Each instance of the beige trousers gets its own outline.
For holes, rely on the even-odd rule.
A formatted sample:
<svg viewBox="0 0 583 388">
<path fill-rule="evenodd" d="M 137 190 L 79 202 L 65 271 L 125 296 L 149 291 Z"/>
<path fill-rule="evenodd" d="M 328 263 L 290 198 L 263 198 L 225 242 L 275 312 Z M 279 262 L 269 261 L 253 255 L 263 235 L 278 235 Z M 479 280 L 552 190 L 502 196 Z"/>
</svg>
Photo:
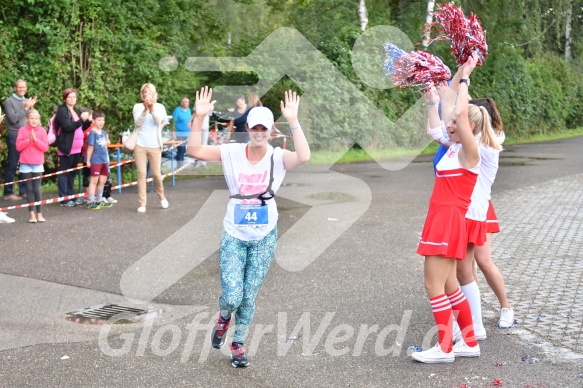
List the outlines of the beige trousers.
<svg viewBox="0 0 583 388">
<path fill-rule="evenodd" d="M 164 198 L 164 193 L 163 180 L 161 174 L 161 157 L 162 151 L 158 148 L 144 148 L 136 145 L 133 153 L 135 160 L 138 175 L 137 182 L 139 206 L 146 206 L 147 202 L 147 191 L 146 193 L 147 184 L 146 180 L 147 174 L 147 162 L 150 161 L 150 174 L 154 181 L 157 195 L 160 199 Z"/>
</svg>

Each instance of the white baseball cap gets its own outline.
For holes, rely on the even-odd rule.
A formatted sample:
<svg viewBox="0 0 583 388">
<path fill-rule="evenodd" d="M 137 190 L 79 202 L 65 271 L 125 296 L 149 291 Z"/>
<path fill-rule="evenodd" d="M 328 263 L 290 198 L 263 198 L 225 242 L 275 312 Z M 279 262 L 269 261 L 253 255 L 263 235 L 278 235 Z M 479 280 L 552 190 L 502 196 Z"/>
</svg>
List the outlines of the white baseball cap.
<svg viewBox="0 0 583 388">
<path fill-rule="evenodd" d="M 247 123 L 250 129 L 258 125 L 262 125 L 269 130 L 273 129 L 274 122 L 274 118 L 273 114 L 269 108 L 265 107 L 253 107 L 250 111 L 247 117 Z"/>
</svg>

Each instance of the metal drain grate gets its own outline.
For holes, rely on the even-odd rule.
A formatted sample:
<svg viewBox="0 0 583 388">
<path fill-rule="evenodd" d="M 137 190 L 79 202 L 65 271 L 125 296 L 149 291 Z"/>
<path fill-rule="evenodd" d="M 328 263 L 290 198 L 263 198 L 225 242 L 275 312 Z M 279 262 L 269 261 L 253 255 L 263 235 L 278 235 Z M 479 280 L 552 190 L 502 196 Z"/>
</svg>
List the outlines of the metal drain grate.
<svg viewBox="0 0 583 388">
<path fill-rule="evenodd" d="M 157 310 L 153 308 L 143 309 L 134 308 L 115 304 L 101 304 L 67 313 L 67 319 L 77 323 L 105 324 L 109 319 L 114 318 L 112 322 L 117 324 L 124 323 L 132 323 L 138 320 L 146 320 L 155 318 L 157 315 Z"/>
</svg>

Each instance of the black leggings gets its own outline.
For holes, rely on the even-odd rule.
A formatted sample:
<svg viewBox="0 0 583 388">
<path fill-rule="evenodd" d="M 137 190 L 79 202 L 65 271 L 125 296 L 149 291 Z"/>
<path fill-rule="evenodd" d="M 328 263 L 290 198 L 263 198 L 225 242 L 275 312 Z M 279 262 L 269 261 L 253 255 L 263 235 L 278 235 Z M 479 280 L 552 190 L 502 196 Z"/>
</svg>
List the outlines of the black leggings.
<svg viewBox="0 0 583 388">
<path fill-rule="evenodd" d="M 26 186 L 26 190 L 27 200 L 28 203 L 37 202 L 42 200 L 41 189 L 41 179 L 33 179 L 25 182 Z M 30 173 L 21 173 L 22 179 L 25 179 L 42 176 L 42 173 L 28 172 Z M 39 213 L 41 212 L 41 205 L 36 205 L 36 212 Z M 29 205 L 28 208 L 29 211 L 34 211 L 34 206 Z"/>
</svg>

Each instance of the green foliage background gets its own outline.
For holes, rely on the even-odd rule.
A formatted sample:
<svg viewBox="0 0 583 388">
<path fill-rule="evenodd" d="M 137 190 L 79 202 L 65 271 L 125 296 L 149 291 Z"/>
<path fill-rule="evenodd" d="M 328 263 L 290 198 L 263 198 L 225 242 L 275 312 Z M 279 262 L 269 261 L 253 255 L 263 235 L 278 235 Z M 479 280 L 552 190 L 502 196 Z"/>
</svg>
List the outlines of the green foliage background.
<svg viewBox="0 0 583 388">
<path fill-rule="evenodd" d="M 11 0 L 0 5 L 0 90 L 2 99 L 10 95 L 15 79 L 24 78 L 29 84 L 29 95 L 39 96 L 37 107 L 45 124 L 61 100 L 61 92 L 69 86 L 79 90 L 79 105 L 106 111 L 108 129 L 113 138 L 131 125 L 131 110 L 142 84 L 149 81 L 158 87 L 160 101 L 170 111 L 177 106 L 181 95 L 193 96 L 195 90 L 204 85 L 249 84 L 250 91 L 257 79 L 251 74 L 193 73 L 184 68 L 185 59 L 192 56 L 246 56 L 273 31 L 280 27 L 295 27 L 394 122 L 420 97 L 419 92 L 371 88 L 361 81 L 352 66 L 352 47 L 361 34 L 357 13 L 358 0 L 172 0 L 129 2 L 118 0 Z M 459 2 L 466 14 L 476 12 L 487 32 L 489 52 L 486 63 L 472 75 L 472 97 L 491 96 L 497 101 L 509 136 L 522 136 L 559 131 L 583 125 L 582 1 L 572 0 L 533 0 L 512 2 L 501 0 L 464 0 Z M 389 25 L 399 28 L 415 43 L 421 41 L 427 1 L 385 0 L 367 0 L 369 27 Z M 341 139 L 354 137 L 362 128 L 318 128 L 317 148 L 335 150 L 346 148 Z M 393 135 L 362 139 L 378 149 L 397 144 L 405 146 L 411 141 L 403 130 Z M 285 77 L 263 99 L 266 105 L 277 111 L 284 90 L 297 87 Z M 456 67 L 446 42 L 436 42 L 427 50 L 439 56 L 455 71 Z M 572 57 L 565 62 L 565 35 L 569 6 L 572 7 Z M 172 71 L 164 71 L 159 64 L 161 58 L 174 57 L 179 67 Z M 0 166 L 6 156 L 4 149 L 0 154 Z M 329 109 L 328 115 L 338 114 L 339 109 Z"/>
</svg>

